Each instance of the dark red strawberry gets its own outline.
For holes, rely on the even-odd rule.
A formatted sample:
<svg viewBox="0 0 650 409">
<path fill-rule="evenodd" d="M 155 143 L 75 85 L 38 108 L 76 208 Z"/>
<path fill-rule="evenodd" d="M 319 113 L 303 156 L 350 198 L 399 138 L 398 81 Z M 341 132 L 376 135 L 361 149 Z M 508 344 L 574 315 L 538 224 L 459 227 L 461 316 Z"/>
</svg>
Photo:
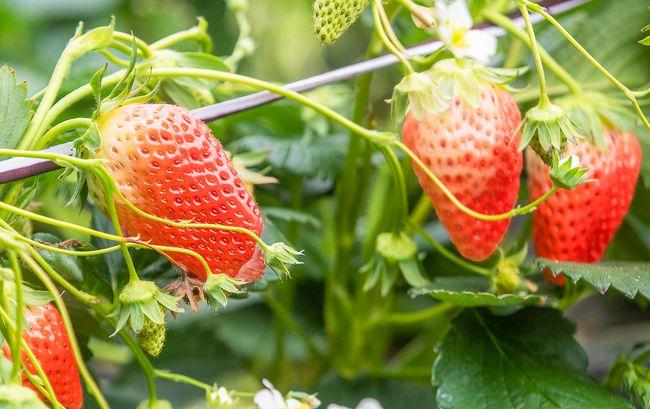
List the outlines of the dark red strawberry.
<svg viewBox="0 0 650 409">
<path fill-rule="evenodd" d="M 437 115 L 425 112 L 421 120 L 417 120 L 412 114 L 408 114 L 403 127 L 403 141 L 412 150 L 464 205 L 475 211 L 485 214 L 499 214 L 511 211 L 517 199 L 519 186 L 519 177 L 522 167 L 522 155 L 518 148 L 520 137 L 517 128 L 521 119 L 521 114 L 514 100 L 503 88 L 483 83 L 481 87 L 479 108 L 474 108 L 456 96 L 449 109 Z M 476 261 L 485 260 L 493 254 L 508 228 L 509 220 L 493 221 L 483 221 L 467 215 L 454 205 L 418 166 L 414 166 L 415 172 L 424 191 L 431 201 L 439 218 L 447 230 L 452 241 L 464 257 Z"/>
<path fill-rule="evenodd" d="M 533 238 L 538 256 L 560 261 L 587 262 L 596 262 L 601 260 L 623 219 L 633 197 L 641 163 L 641 149 L 636 136 L 630 132 L 625 132 L 612 128 L 607 128 L 603 135 L 607 149 L 603 149 L 587 140 L 582 140 L 576 144 L 568 144 L 566 155 L 577 155 L 580 159 L 580 166 L 589 169 L 588 177 L 596 181 L 580 186 L 571 191 L 559 190 L 547 200 L 541 204 L 533 215 Z M 532 201 L 544 194 L 552 185 L 549 176 L 550 169 L 530 150 L 526 154 L 529 189 Z M 559 285 L 564 285 L 564 278 L 560 275 L 555 278 L 548 274 L 549 281 Z"/>
<path fill-rule="evenodd" d="M 247 228 L 259 236 L 263 228 L 263 221 L 257 204 L 232 166 L 219 141 L 214 138 L 206 124 L 181 107 L 162 104 L 131 104 L 103 113 L 98 122 L 102 144 L 95 157 L 108 160 L 106 167 L 115 180 L 120 191 L 131 202 L 143 211 L 169 220 L 219 224 Z M 155 244 L 180 247 L 195 251 L 205 258 L 212 272 L 237 277 L 241 268 L 250 260 L 256 250 L 256 242 L 245 234 L 212 229 L 178 228 L 140 216 L 122 203 L 117 203 L 117 210 L 121 226 L 127 234 Z M 204 282 L 207 274 L 199 261 L 190 255 L 169 252 L 165 255 L 175 264 L 196 279 Z M 96 199 L 101 203 L 101 191 L 90 185 Z"/>
<path fill-rule="evenodd" d="M 83 396 L 79 374 L 66 331 L 61 317 L 57 309 L 51 304 L 40 306 L 33 306 L 25 309 L 24 318 L 27 328 L 23 332 L 23 338 L 35 356 L 47 377 L 59 402 L 67 409 L 81 409 L 83 401 Z M 21 359 L 31 374 L 38 374 L 23 351 Z M 3 348 L 5 356 L 10 359 L 11 355 L 8 345 L 4 343 Z M 23 384 L 35 390 L 36 389 L 23 374 Z"/>
</svg>

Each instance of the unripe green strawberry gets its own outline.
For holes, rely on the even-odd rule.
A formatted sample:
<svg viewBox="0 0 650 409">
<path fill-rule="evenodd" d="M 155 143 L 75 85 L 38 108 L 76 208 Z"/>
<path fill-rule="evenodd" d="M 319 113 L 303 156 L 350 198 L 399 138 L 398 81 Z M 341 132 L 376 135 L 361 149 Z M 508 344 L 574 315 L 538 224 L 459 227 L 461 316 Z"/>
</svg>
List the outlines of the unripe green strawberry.
<svg viewBox="0 0 650 409">
<path fill-rule="evenodd" d="M 145 319 L 145 323 L 141 330 L 137 334 L 137 338 L 143 350 L 144 350 L 153 357 L 157 357 L 162 350 L 166 339 L 166 314 L 165 317 L 165 322 L 162 324 L 155 323 L 149 319 Z M 162 314 L 165 314 L 164 309 Z"/>
<path fill-rule="evenodd" d="M 326 45 L 334 42 L 354 23 L 369 3 L 371 0 L 315 0 L 313 7 L 314 30 L 317 37 L 321 44 Z"/>
</svg>

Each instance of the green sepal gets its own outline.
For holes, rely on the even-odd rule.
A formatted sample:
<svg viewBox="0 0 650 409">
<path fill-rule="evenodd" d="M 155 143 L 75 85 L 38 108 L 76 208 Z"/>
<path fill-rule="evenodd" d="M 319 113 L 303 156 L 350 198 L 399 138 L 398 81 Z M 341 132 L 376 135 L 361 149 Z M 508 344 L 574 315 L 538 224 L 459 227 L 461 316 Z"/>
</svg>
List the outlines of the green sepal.
<svg viewBox="0 0 650 409">
<path fill-rule="evenodd" d="M 521 138 L 519 149 L 522 150 L 529 146 L 533 149 L 544 162 L 551 165 L 554 151 L 560 154 L 564 151 L 567 142 L 574 143 L 581 137 L 578 132 L 574 123 L 572 122 L 563 108 L 557 105 L 549 103 L 541 104 L 541 103 L 527 111 L 526 115 L 518 130 L 521 134 Z"/>
<path fill-rule="evenodd" d="M 630 398 L 638 408 L 650 408 L 650 368 L 646 365 L 647 355 L 650 350 L 650 344 L 646 342 L 642 342 L 636 344 L 627 354 L 618 356 L 609 371 L 604 382 L 606 386 L 614 390 L 621 388 Z"/>
<path fill-rule="evenodd" d="M 165 320 L 165 311 L 169 310 L 173 312 L 179 313 L 183 311 L 179 306 L 180 297 L 172 296 L 161 291 L 153 281 L 133 280 L 124 286 L 119 295 L 119 303 L 117 307 L 109 316 L 113 317 L 117 317 L 116 329 L 113 335 L 121 330 L 128 323 L 131 329 L 137 333 L 142 329 L 145 323 L 146 318 L 157 324 L 164 324 Z"/>
<path fill-rule="evenodd" d="M 282 242 L 277 242 L 265 249 L 265 256 L 266 264 L 280 277 L 290 277 L 290 274 L 286 264 L 302 264 L 302 262 L 298 261 L 296 257 L 303 255 L 303 251 L 298 251 Z"/>
<path fill-rule="evenodd" d="M 47 407 L 39 398 L 36 392 L 26 387 L 15 385 L 0 385 L 0 408 L 5 409 L 47 409 Z"/>
<path fill-rule="evenodd" d="M 639 41 L 639 43 L 646 46 L 650 46 L 650 36 L 648 36 Z M 646 25 L 642 30 L 642 32 L 645 32 L 650 31 L 650 24 L 648 25 Z"/>
<path fill-rule="evenodd" d="M 564 189 L 571 190 L 578 186 L 587 183 L 595 182 L 595 179 L 588 179 L 587 176 L 589 169 L 580 167 L 579 158 L 575 155 L 573 155 L 560 159 L 558 152 L 553 152 L 550 178 L 556 186 Z"/>
<path fill-rule="evenodd" d="M 113 17 L 109 25 L 95 28 L 83 34 L 83 22 L 80 22 L 73 38 L 68 43 L 65 49 L 65 51 L 73 60 L 91 51 L 98 50 L 105 47 L 109 44 L 113 37 L 115 22 L 115 18 Z"/>
<path fill-rule="evenodd" d="M 431 283 L 424 275 L 417 257 L 417 248 L 414 242 L 404 233 L 398 233 L 386 232 L 379 235 L 376 242 L 376 252 L 369 262 L 360 268 L 360 273 L 367 275 L 363 288 L 365 292 L 379 285 L 382 296 L 386 296 L 395 283 L 400 272 L 408 284 L 415 288 L 420 288 L 425 287 Z"/>
<path fill-rule="evenodd" d="M 224 307 L 227 305 L 228 295 L 231 294 L 238 294 L 244 292 L 238 287 L 245 284 L 244 282 L 235 279 L 225 274 L 209 274 L 204 284 L 204 292 L 211 307 L 215 313 L 217 312 L 219 305 Z"/>
</svg>

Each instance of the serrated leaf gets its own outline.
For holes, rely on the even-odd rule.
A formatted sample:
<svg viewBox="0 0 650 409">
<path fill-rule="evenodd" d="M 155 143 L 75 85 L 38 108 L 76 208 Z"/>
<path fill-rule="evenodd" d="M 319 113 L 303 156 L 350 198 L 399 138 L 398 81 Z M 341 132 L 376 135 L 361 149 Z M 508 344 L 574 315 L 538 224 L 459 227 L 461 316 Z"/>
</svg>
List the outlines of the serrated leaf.
<svg viewBox="0 0 650 409">
<path fill-rule="evenodd" d="M 289 208 L 279 207 L 264 207 L 263 212 L 266 217 L 268 217 L 286 222 L 297 222 L 303 225 L 310 225 L 316 228 L 322 228 L 322 223 L 317 218 L 308 213 Z"/>
<path fill-rule="evenodd" d="M 638 294 L 639 294 L 650 300 L 650 263 L 630 262 L 606 262 L 594 264 L 588 263 L 560 262 L 556 262 L 546 259 L 539 259 L 538 264 L 542 270 L 546 268 L 550 270 L 554 275 L 563 274 L 576 282 L 582 279 L 603 294 L 610 288 L 614 288 L 630 298 L 634 298 Z"/>
<path fill-rule="evenodd" d="M 490 283 L 488 277 L 452 276 L 451 277 L 437 278 L 428 286 L 424 288 L 411 290 L 410 294 L 414 296 L 427 295 L 441 301 L 445 301 L 463 307 L 478 307 L 482 306 L 489 307 L 545 305 L 550 304 L 551 300 L 548 296 L 527 293 L 523 292 L 514 294 L 504 294 L 498 295 L 488 291 Z"/>
<path fill-rule="evenodd" d="M 26 99 L 27 88 L 25 82 L 17 84 L 14 71 L 5 65 L 0 68 L 0 148 L 12 149 L 16 147 L 19 141 L 26 129 L 30 119 L 29 114 L 31 104 Z M 0 157 L 0 161 L 7 158 Z"/>
<path fill-rule="evenodd" d="M 561 408 L 566 409 L 601 408 L 615 409 L 632 407 L 628 402 L 607 390 L 586 374 L 587 360 L 585 353 L 573 338 L 574 326 L 555 309 L 529 308 L 508 316 L 495 316 L 484 310 L 465 310 L 452 323 L 452 328 L 439 346 L 439 355 L 434 365 L 434 381 L 438 384 L 437 401 L 440 408 L 457 409 Z"/>
</svg>

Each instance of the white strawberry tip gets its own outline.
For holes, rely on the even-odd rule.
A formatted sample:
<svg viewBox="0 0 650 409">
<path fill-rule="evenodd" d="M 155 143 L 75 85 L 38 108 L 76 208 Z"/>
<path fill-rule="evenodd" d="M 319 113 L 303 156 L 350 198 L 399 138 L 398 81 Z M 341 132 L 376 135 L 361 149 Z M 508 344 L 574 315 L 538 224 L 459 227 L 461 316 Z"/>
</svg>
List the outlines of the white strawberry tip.
<svg viewBox="0 0 650 409">
<path fill-rule="evenodd" d="M 133 280 L 124 286 L 119 295 L 119 302 L 117 308 L 108 316 L 117 317 L 116 329 L 113 336 L 122 329 L 128 323 L 131 329 L 137 334 L 144 326 L 146 318 L 155 324 L 164 324 L 165 320 L 165 311 L 169 310 L 173 313 L 178 313 L 184 311 L 178 306 L 180 298 L 164 293 L 153 281 Z"/>
<path fill-rule="evenodd" d="M 440 39 L 456 58 L 470 58 L 481 63 L 486 64 L 496 52 L 497 46 L 497 40 L 495 36 L 480 30 L 472 30 L 473 22 L 466 4 L 464 0 L 454 0 L 449 3 L 443 0 L 436 0 L 436 8 L 439 24 L 437 29 Z"/>
</svg>

